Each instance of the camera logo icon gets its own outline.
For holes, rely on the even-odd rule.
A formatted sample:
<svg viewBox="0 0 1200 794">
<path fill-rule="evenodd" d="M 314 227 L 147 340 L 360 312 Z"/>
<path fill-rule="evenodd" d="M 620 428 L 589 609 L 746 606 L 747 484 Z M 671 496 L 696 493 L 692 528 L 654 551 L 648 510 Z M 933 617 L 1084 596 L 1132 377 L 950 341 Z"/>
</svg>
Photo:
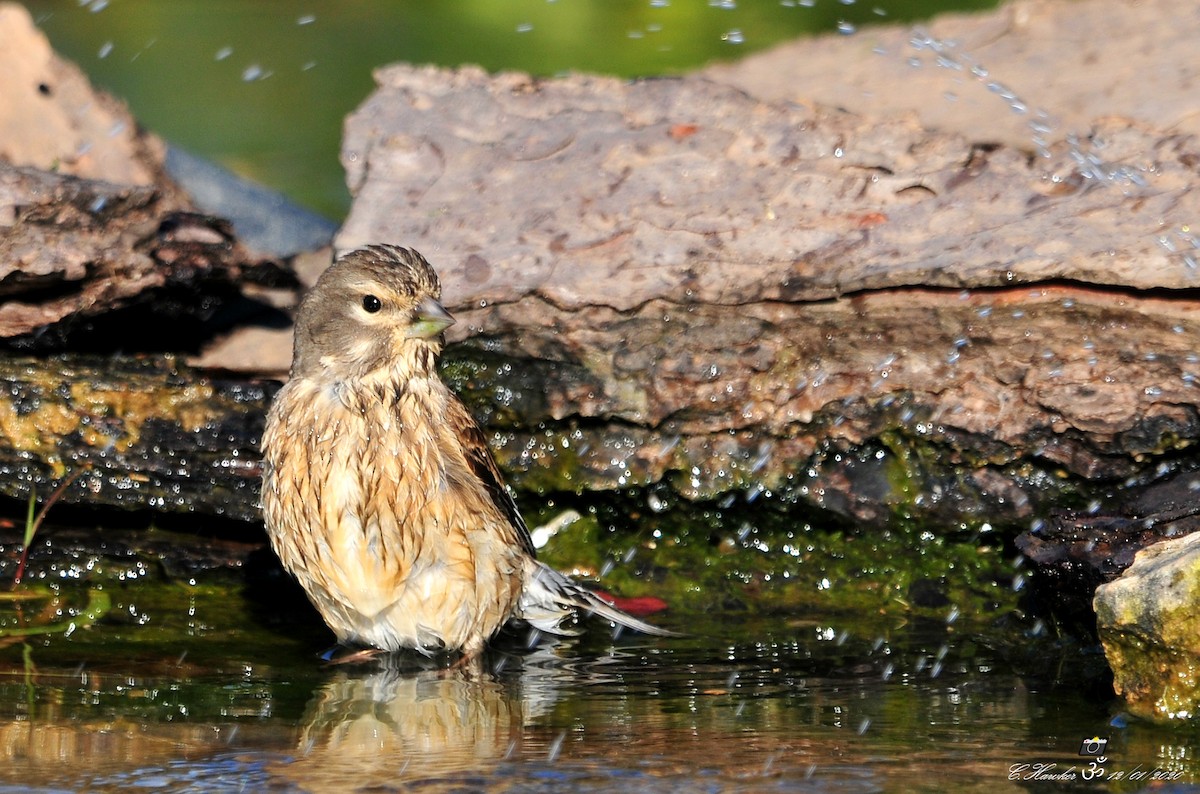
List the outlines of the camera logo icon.
<svg viewBox="0 0 1200 794">
<path fill-rule="evenodd" d="M 1108 738 L 1096 736 L 1091 738 L 1086 738 L 1082 740 L 1081 746 L 1078 754 L 1081 756 L 1103 756 L 1108 742 Z"/>
</svg>

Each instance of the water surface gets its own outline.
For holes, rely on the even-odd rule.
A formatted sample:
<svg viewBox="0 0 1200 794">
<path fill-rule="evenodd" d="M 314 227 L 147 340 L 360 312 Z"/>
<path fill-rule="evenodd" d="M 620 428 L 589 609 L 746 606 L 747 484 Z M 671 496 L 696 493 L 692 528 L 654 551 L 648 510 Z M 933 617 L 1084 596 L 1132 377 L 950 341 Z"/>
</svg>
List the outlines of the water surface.
<svg viewBox="0 0 1200 794">
<path fill-rule="evenodd" d="M 580 638 L 528 646 L 524 633 L 506 635 L 476 669 L 446 670 L 407 656 L 353 665 L 330 665 L 317 657 L 331 638 L 301 602 L 266 603 L 254 587 L 202 581 L 106 583 L 112 609 L 94 625 L 62 634 L 5 639 L 0 658 L 0 781 L 14 790 L 163 791 L 372 791 L 414 787 L 427 791 L 945 791 L 994 791 L 1020 787 L 1010 776 L 1069 775 L 1068 782 L 1037 781 L 1038 790 L 1136 790 L 1141 785 L 1082 778 L 1095 759 L 1078 755 L 1083 739 L 1108 737 L 1103 774 L 1159 769 L 1184 781 L 1196 774 L 1188 733 L 1137 723 L 1113 727 L 1118 705 L 1078 651 L 1064 651 L 1059 660 L 1021 658 L 990 648 L 986 628 L 891 618 L 667 614 L 656 621 L 691 634 L 679 638 L 611 637 L 602 625 Z M 85 599 L 82 584 L 60 587 L 62 615 Z M 4 626 L 32 620 L 35 608 L 14 619 L 9 603 Z"/>
</svg>

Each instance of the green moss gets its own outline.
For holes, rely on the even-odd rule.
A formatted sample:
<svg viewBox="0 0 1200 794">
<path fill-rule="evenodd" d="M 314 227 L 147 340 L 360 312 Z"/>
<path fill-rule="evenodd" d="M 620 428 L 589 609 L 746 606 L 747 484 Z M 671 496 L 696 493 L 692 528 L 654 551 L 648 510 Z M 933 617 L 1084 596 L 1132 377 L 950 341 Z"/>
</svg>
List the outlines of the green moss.
<svg viewBox="0 0 1200 794">
<path fill-rule="evenodd" d="M 588 505 L 569 500 L 585 517 L 557 533 L 540 553 L 549 564 L 582 576 L 595 578 L 604 589 L 625 597 L 652 595 L 663 599 L 674 609 L 689 613 L 716 609 L 774 613 L 849 613 L 887 616 L 920 615 L 952 621 L 957 615 L 990 616 L 1016 608 L 1011 565 L 1002 543 L 964 529 L 960 537 L 946 537 L 913 528 L 861 534 L 850 526 L 815 525 L 768 505 L 731 504 L 724 507 L 673 502 L 661 491 L 623 493 L 620 497 Z M 561 502 L 530 517 L 543 519 L 562 507 Z"/>
</svg>

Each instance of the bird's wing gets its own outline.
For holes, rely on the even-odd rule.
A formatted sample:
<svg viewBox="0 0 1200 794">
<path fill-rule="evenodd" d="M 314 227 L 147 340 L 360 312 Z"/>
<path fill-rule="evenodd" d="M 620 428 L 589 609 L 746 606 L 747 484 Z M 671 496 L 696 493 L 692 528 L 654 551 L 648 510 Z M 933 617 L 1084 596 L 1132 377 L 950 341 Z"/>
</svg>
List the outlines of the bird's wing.
<svg viewBox="0 0 1200 794">
<path fill-rule="evenodd" d="M 474 419 L 459 400 L 453 398 L 449 403 L 446 418 L 450 428 L 460 442 L 465 459 L 472 473 L 480 480 L 496 508 L 505 516 L 516 531 L 522 548 L 532 557 L 536 557 L 536 551 L 529 530 L 522 517 L 516 504 L 506 486 L 483 433 Z"/>
</svg>

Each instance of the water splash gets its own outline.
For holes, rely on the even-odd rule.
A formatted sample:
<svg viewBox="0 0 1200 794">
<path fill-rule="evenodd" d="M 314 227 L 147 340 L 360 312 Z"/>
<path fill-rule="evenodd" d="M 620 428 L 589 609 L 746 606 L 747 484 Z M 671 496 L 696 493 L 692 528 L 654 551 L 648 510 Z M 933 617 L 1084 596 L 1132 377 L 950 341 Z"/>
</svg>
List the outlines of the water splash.
<svg viewBox="0 0 1200 794">
<path fill-rule="evenodd" d="M 936 38 L 921 27 L 914 29 L 907 44 L 918 54 L 907 59 L 909 65 L 917 69 L 925 64 L 920 54 L 929 53 L 935 66 L 969 77 L 1008 104 L 1011 111 L 1028 118 L 1029 139 L 1038 158 L 1047 161 L 1052 160 L 1051 135 L 1062 125 L 1046 109 L 1032 106 L 1012 88 L 992 75 L 988 68 L 962 49 L 956 41 Z M 1071 175 L 1049 174 L 1051 182 L 1062 183 L 1078 179 L 1083 189 L 1098 187 L 1116 187 L 1128 195 L 1136 195 L 1152 187 L 1150 177 L 1153 168 L 1113 163 L 1103 157 L 1108 143 L 1100 136 L 1082 136 L 1074 132 L 1067 132 L 1062 139 L 1073 167 Z M 1169 258 L 1181 262 L 1189 272 L 1195 271 L 1200 253 L 1200 237 L 1193 233 L 1189 225 L 1165 234 L 1155 231 L 1157 242 L 1166 251 Z"/>
</svg>

